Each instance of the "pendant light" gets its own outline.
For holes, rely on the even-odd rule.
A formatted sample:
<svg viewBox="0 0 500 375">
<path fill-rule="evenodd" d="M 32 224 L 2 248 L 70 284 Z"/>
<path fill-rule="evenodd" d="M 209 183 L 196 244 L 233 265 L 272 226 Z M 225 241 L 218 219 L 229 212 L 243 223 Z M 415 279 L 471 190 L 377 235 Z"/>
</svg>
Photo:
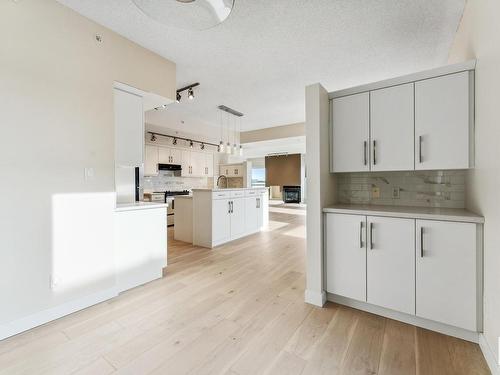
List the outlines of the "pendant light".
<svg viewBox="0 0 500 375">
<path fill-rule="evenodd" d="M 228 113 L 226 117 L 227 131 L 227 139 L 226 150 L 226 154 L 231 154 L 232 150 L 231 143 L 230 145 L 229 126 L 229 115 Z"/>
<path fill-rule="evenodd" d="M 223 125 L 222 116 L 222 112 L 220 109 L 220 140 L 218 148 L 218 152 L 220 153 L 224 153 L 224 149 L 223 134 Z"/>
<path fill-rule="evenodd" d="M 241 142 L 241 117 L 239 120 L 239 156 L 243 156 L 243 150 Z"/>
<path fill-rule="evenodd" d="M 236 141 L 236 117 L 233 117 L 233 145 L 232 154 L 235 155 L 239 152 L 238 151 Z"/>
</svg>

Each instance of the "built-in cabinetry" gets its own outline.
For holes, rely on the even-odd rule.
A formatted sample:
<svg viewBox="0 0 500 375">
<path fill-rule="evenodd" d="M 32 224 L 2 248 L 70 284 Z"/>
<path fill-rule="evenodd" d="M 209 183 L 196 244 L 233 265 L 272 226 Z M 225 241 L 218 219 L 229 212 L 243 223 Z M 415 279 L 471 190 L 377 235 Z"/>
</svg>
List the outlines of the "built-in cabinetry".
<svg viewBox="0 0 500 375">
<path fill-rule="evenodd" d="M 213 153 L 203 152 L 187 149 L 170 147 L 159 145 L 145 144 L 144 176 L 153 176 L 158 175 L 158 164 L 175 164 L 182 166 L 181 176 L 185 177 L 214 177 L 214 158 Z"/>
<path fill-rule="evenodd" d="M 222 190 L 200 189 L 193 189 L 193 244 L 210 248 L 258 231 L 267 223 L 267 214 L 268 196 L 267 189 L 257 188 L 259 189 L 234 189 Z"/>
<path fill-rule="evenodd" d="M 220 175 L 224 175 L 227 177 L 243 177 L 246 172 L 245 170 L 245 166 L 242 164 L 229 164 L 225 165 L 220 165 L 219 167 L 219 171 Z"/>
<path fill-rule="evenodd" d="M 481 238 L 482 224 L 475 222 L 458 222 L 446 220 L 433 220 L 404 217 L 390 217 L 398 214 L 393 212 L 386 216 L 366 215 L 359 212 L 355 214 L 337 213 L 333 209 L 325 214 L 325 249 L 326 291 L 331 294 L 369 303 L 384 308 L 457 327 L 470 331 L 479 331 L 481 327 L 481 316 L 479 312 L 481 301 Z"/>
<path fill-rule="evenodd" d="M 331 137 L 330 168 L 331 172 L 388 171 L 399 170 L 464 169 L 473 167 L 473 144 L 474 72 L 469 70 L 404 83 L 390 84 L 386 87 L 362 88 L 363 92 L 356 93 L 354 89 L 331 94 Z"/>
</svg>

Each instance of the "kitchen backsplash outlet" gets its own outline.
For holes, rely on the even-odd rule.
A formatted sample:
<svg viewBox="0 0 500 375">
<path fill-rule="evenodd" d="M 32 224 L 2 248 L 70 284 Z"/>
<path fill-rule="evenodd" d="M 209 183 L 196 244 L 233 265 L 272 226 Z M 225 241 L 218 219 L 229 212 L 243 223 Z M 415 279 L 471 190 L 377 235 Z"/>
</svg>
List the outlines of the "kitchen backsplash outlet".
<svg viewBox="0 0 500 375">
<path fill-rule="evenodd" d="M 428 207 L 465 208 L 465 171 L 461 170 L 451 171 L 430 171 L 396 172 L 344 173 L 337 174 L 337 203 L 407 206 Z M 374 194 L 375 190 L 379 194 Z"/>
<path fill-rule="evenodd" d="M 161 191 L 170 190 L 174 191 L 185 190 L 189 190 L 195 188 L 209 188 L 213 187 L 213 178 L 201 177 L 198 178 L 194 177 L 174 177 L 167 175 L 170 172 L 164 172 L 160 171 L 158 176 L 152 176 L 144 177 L 144 191 L 147 192 Z"/>
</svg>

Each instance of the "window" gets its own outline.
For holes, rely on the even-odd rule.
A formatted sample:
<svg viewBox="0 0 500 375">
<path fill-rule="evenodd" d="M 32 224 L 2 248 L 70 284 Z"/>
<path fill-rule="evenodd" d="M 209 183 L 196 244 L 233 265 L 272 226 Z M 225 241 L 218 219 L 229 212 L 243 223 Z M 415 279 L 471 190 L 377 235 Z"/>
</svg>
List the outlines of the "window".
<svg viewBox="0 0 500 375">
<path fill-rule="evenodd" d="M 265 187 L 265 168 L 252 168 L 252 187 Z"/>
</svg>

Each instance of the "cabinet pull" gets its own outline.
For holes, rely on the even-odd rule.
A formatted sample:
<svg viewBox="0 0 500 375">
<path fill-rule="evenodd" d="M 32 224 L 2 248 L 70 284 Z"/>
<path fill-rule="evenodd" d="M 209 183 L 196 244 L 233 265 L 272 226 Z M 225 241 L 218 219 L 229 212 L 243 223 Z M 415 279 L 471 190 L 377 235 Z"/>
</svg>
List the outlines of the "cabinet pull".
<svg viewBox="0 0 500 375">
<path fill-rule="evenodd" d="M 374 247 L 373 244 L 373 223 L 370 223 L 370 248 L 372 251 Z"/>
<path fill-rule="evenodd" d="M 364 141 L 364 147 L 363 151 L 364 155 L 364 165 L 367 165 L 367 141 Z"/>
<path fill-rule="evenodd" d="M 361 248 L 365 247 L 363 246 L 362 233 L 363 227 L 363 223 L 361 220 L 360 224 L 359 239 L 360 248 Z"/>
<path fill-rule="evenodd" d="M 422 163 L 422 137 L 420 134 L 419 139 L 419 163 Z"/>
<path fill-rule="evenodd" d="M 423 238 L 424 232 L 424 231 L 423 227 L 420 227 L 420 257 L 423 258 L 424 256 L 424 247 L 423 242 L 424 236 Z"/>
<path fill-rule="evenodd" d="M 234 213 L 234 203 L 235 202 L 231 201 L 231 213 Z"/>
<path fill-rule="evenodd" d="M 376 165 L 376 140 L 373 140 L 373 164 Z"/>
<path fill-rule="evenodd" d="M 230 215 L 231 211 L 231 203 L 232 202 L 228 201 L 228 212 Z"/>
</svg>

